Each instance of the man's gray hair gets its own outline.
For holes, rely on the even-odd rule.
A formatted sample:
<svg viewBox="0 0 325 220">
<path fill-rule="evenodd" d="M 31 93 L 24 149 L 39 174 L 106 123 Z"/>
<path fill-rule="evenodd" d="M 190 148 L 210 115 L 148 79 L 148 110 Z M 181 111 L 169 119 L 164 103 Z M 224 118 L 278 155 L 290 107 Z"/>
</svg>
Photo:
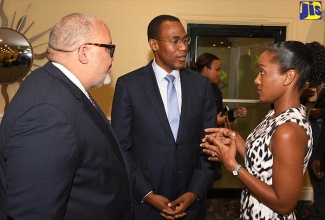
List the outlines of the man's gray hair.
<svg viewBox="0 0 325 220">
<path fill-rule="evenodd" d="M 49 38 L 49 47 L 50 47 L 56 50 L 67 51 L 72 51 L 76 50 L 83 44 L 88 42 L 92 37 L 93 31 L 92 31 L 94 23 L 99 22 L 104 22 L 95 16 L 87 14 L 81 13 L 72 13 L 60 19 L 51 30 Z"/>
</svg>

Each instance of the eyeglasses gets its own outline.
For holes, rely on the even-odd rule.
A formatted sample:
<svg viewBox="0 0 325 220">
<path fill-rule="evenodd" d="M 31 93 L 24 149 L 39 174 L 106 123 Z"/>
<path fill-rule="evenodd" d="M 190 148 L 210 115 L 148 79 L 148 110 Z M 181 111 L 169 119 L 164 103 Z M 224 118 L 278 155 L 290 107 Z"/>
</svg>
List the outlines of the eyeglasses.
<svg viewBox="0 0 325 220">
<path fill-rule="evenodd" d="M 174 39 L 169 41 L 165 40 L 157 39 L 159 41 L 167 42 L 173 45 L 174 46 L 178 46 L 182 44 L 180 43 L 182 43 L 186 45 L 190 44 L 191 40 L 191 37 L 184 37 L 186 38 L 178 39 Z"/>
<path fill-rule="evenodd" d="M 115 45 L 113 44 L 107 44 L 91 43 L 86 43 L 82 45 L 91 45 L 101 47 L 107 48 L 111 57 L 112 59 L 114 54 L 115 49 Z"/>
</svg>

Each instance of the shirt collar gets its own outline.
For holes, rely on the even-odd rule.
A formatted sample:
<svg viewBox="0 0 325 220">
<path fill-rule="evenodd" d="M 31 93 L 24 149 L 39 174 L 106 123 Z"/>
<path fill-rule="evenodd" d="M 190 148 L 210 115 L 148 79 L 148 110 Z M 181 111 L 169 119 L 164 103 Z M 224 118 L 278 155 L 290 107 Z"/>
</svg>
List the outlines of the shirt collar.
<svg viewBox="0 0 325 220">
<path fill-rule="evenodd" d="M 68 77 L 81 91 L 85 94 L 87 98 L 89 98 L 89 94 L 88 93 L 83 86 L 77 77 L 65 67 L 62 65 L 58 63 L 54 62 L 51 63 L 63 72 L 62 73 Z"/>
<path fill-rule="evenodd" d="M 164 81 L 164 77 L 168 74 L 172 74 L 175 78 L 176 83 L 180 78 L 179 69 L 174 70 L 170 73 L 168 73 L 156 63 L 155 58 L 152 63 L 152 65 L 157 81 L 160 82 Z"/>
</svg>

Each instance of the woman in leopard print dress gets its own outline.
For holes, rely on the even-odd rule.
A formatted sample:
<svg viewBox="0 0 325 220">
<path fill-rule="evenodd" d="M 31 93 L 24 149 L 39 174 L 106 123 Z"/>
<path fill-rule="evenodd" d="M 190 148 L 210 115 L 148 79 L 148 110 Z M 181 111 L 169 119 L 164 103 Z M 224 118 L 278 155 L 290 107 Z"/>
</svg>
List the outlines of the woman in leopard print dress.
<svg viewBox="0 0 325 220">
<path fill-rule="evenodd" d="M 312 151 L 312 134 L 311 127 L 306 117 L 306 108 L 300 104 L 300 97 L 301 91 L 307 81 L 312 85 L 315 86 L 325 81 L 325 48 L 317 42 L 304 44 L 297 41 L 286 41 L 270 46 L 260 57 L 258 62 L 259 73 L 254 82 L 257 86 L 257 91 L 262 102 L 273 103 L 274 109 L 270 110 L 263 120 L 245 140 L 238 134 L 233 131 L 223 128 L 210 128 L 205 130 L 212 133 L 205 138 L 202 143 L 203 151 L 211 155 L 208 160 L 219 161 L 243 183 L 244 187 L 241 197 L 241 204 L 240 215 L 241 219 L 271 220 L 280 219 L 296 219 L 293 210 L 299 198 L 303 183 L 303 176 Z M 236 160 L 237 151 L 245 160 L 245 168 L 241 167 Z"/>
</svg>

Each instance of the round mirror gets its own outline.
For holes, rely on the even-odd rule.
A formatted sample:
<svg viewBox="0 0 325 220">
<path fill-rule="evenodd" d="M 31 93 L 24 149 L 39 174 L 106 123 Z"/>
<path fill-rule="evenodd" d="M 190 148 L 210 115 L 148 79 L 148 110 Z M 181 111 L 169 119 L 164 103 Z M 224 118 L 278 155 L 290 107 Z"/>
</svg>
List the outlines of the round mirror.
<svg viewBox="0 0 325 220">
<path fill-rule="evenodd" d="M 30 44 L 26 38 L 21 34 L 15 30 L 8 28 L 0 28 L 0 84 L 8 84 L 17 82 L 23 79 L 27 75 L 31 68 L 33 60 L 33 53 L 32 48 Z"/>
</svg>

